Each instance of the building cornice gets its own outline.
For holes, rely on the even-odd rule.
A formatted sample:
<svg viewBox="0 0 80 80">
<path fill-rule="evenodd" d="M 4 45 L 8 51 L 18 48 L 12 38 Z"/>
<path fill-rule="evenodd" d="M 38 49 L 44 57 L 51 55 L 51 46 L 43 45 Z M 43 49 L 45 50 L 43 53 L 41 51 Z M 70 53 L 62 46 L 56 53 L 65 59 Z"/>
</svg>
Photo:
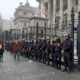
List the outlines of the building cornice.
<svg viewBox="0 0 80 80">
<path fill-rule="evenodd" d="M 43 1 L 41 0 L 35 0 L 38 2 Z"/>
<path fill-rule="evenodd" d="M 41 2 L 45 3 L 49 1 L 50 0 L 36 0 L 37 2 Z"/>
<path fill-rule="evenodd" d="M 48 20 L 48 18 L 40 17 L 32 17 L 29 19 L 33 20 L 32 19 L 44 20 Z"/>
</svg>

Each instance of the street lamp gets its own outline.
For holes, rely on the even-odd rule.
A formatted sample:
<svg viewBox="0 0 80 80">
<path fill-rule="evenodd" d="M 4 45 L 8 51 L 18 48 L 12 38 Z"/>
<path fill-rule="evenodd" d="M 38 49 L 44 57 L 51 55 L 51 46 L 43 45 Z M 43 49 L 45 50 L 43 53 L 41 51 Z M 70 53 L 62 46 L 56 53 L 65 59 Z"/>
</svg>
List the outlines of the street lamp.
<svg viewBox="0 0 80 80">
<path fill-rule="evenodd" d="M 72 52 L 73 50 L 72 59 L 73 57 L 72 61 L 72 65 L 74 66 L 74 8 L 72 8 L 71 15 L 71 35 L 73 42 L 73 49 Z"/>
<path fill-rule="evenodd" d="M 23 27 L 22 34 L 22 41 L 24 38 L 24 29 Z"/>
<path fill-rule="evenodd" d="M 26 41 L 27 39 L 27 28 L 26 30 Z"/>
<path fill-rule="evenodd" d="M 62 42 L 63 40 L 64 35 L 63 37 L 63 35 L 66 29 L 65 24 L 63 19 L 61 27 L 62 38 Z"/>
<path fill-rule="evenodd" d="M 36 41 L 38 41 L 39 31 L 39 25 L 37 21 L 36 30 Z"/>
<path fill-rule="evenodd" d="M 46 36 L 47 28 L 46 30 L 47 25 L 46 27 L 46 21 L 45 24 L 45 39 L 46 41 Z"/>
<path fill-rule="evenodd" d="M 55 37 L 57 37 L 57 30 L 58 28 L 56 24 L 55 24 L 54 28 L 55 32 Z"/>
</svg>

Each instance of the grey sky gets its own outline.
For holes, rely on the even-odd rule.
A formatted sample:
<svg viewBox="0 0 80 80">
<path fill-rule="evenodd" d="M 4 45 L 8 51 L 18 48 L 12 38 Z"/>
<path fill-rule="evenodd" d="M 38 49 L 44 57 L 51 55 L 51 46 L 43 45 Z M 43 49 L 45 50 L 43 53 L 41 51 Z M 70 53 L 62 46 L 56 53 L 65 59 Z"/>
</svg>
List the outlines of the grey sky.
<svg viewBox="0 0 80 80">
<path fill-rule="evenodd" d="M 15 9 L 16 8 L 18 7 L 20 2 L 22 2 L 24 4 L 28 1 L 26 0 L 0 0 L 0 12 L 2 16 L 3 19 L 10 19 L 10 17 L 13 17 Z M 37 4 L 36 0 L 28 0 L 31 6 L 36 7 L 38 6 L 38 2 Z"/>
</svg>

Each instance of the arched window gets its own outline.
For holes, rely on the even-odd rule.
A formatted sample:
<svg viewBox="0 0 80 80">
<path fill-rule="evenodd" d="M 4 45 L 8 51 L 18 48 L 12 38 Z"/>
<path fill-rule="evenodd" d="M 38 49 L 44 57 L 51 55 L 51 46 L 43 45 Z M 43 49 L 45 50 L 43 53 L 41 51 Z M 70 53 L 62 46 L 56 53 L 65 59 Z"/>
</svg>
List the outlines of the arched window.
<svg viewBox="0 0 80 80">
<path fill-rule="evenodd" d="M 26 26 L 26 23 L 24 23 L 24 26 Z"/>
</svg>

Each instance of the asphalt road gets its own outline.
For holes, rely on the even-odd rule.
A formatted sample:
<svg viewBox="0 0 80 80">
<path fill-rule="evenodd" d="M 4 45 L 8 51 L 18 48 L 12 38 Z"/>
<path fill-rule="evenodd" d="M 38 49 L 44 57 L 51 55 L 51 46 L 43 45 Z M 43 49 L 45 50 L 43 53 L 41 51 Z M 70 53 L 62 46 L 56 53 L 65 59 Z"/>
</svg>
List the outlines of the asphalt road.
<svg viewBox="0 0 80 80">
<path fill-rule="evenodd" d="M 49 66 L 42 63 L 37 62 L 33 61 L 30 60 L 22 57 L 21 58 L 20 62 L 14 61 L 13 56 L 14 55 L 9 54 L 11 53 L 5 52 L 4 55 L 3 62 L 0 62 L 0 80 L 80 80 L 80 72 L 69 73 L 71 74 L 64 72 L 66 73 L 57 70 Z"/>
</svg>

